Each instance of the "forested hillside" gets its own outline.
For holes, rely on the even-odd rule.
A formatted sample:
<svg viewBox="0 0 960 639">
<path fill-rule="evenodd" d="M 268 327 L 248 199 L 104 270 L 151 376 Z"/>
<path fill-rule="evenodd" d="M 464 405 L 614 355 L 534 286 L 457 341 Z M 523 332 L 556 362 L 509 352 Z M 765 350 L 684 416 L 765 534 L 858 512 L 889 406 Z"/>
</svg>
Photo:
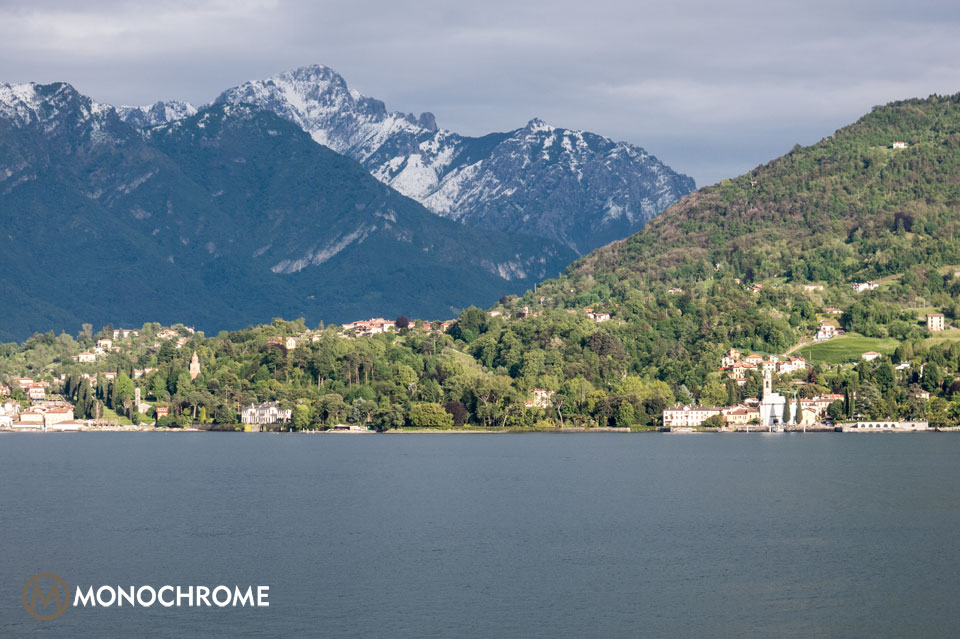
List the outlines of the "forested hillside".
<svg viewBox="0 0 960 639">
<path fill-rule="evenodd" d="M 633 287 L 664 283 L 683 284 L 729 274 L 749 282 L 778 277 L 798 282 L 815 281 L 838 283 L 900 273 L 916 265 L 936 266 L 960 262 L 960 244 L 956 240 L 960 214 L 960 95 L 899 102 L 877 108 L 856 123 L 808 148 L 795 147 L 791 152 L 744 175 L 695 192 L 627 240 L 596 251 L 576 265 L 573 276 L 594 276 L 610 281 L 626 278 Z M 893 148 L 894 142 L 904 142 L 907 148 Z"/>
</svg>

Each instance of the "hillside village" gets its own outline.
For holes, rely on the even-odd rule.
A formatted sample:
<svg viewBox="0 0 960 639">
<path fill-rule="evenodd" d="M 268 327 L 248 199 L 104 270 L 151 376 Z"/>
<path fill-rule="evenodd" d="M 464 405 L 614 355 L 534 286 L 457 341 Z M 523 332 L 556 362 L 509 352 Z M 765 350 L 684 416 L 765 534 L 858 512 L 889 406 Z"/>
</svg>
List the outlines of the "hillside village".
<svg viewBox="0 0 960 639">
<path fill-rule="evenodd" d="M 150 389 L 149 379 L 158 369 L 154 367 L 132 368 L 128 374 L 117 370 L 102 370 L 112 354 L 128 354 L 132 352 L 181 350 L 197 337 L 204 338 L 191 327 L 179 325 L 145 332 L 142 339 L 140 329 L 115 329 L 107 326 L 97 336 L 80 336 L 81 343 L 93 346 L 70 356 L 71 360 L 80 366 L 79 372 L 61 373 L 43 381 L 27 377 L 14 377 L 0 387 L 0 430 L 56 432 L 90 430 L 141 430 L 160 425 L 171 416 L 171 407 L 159 400 L 155 391 L 149 401 L 144 401 Z M 70 402 L 67 397 L 76 392 L 77 384 L 84 384 L 87 394 L 95 389 L 98 398 L 107 399 L 119 392 L 124 383 L 133 386 L 133 403 L 127 407 L 130 419 L 118 415 L 116 410 L 105 409 L 99 401 L 93 413 Z M 249 431 L 291 423 L 292 410 L 283 408 L 275 401 L 248 405 L 239 410 L 239 418 Z M 397 321 L 374 318 L 343 324 L 337 332 L 339 337 L 346 339 L 376 335 L 397 330 Z M 323 329 L 314 331 L 304 330 L 297 335 L 267 337 L 264 346 L 290 353 L 300 345 L 320 341 Z M 187 372 L 191 381 L 196 380 L 203 370 L 198 354 L 194 349 Z M 444 332 L 452 322 L 438 322 L 433 324 L 420 324 L 429 332 Z M 406 328 L 407 320 L 402 317 L 399 321 Z"/>
<path fill-rule="evenodd" d="M 209 427 L 217 423 L 253 431 L 315 426 L 337 430 L 373 430 L 374 409 L 333 411 L 318 423 L 315 419 L 323 400 L 324 375 L 317 374 L 313 393 L 321 392 L 316 404 L 309 407 L 312 421 L 305 424 L 298 399 L 284 399 L 284 393 L 244 391 L 219 385 L 231 401 L 208 403 L 200 384 L 223 356 L 209 357 L 209 338 L 187 326 L 163 327 L 149 324 L 137 330 L 107 327 L 95 335 L 87 324 L 77 339 L 37 335 L 34 339 L 74 343 L 74 352 L 49 362 L 40 375 L 27 376 L 32 363 L 1 378 L 0 393 L 6 399 L 0 407 L 0 429 L 58 431 Z M 892 362 L 887 355 L 869 349 L 836 370 L 809 361 L 798 353 L 849 339 L 841 321 L 846 315 L 839 307 L 823 306 L 817 316 L 816 328 L 786 354 L 761 354 L 730 347 L 716 362 L 716 380 L 699 390 L 698 397 L 726 400 L 718 403 L 668 403 L 647 418 L 646 427 L 672 430 L 713 429 L 733 431 L 855 429 L 866 423 L 879 430 L 924 430 L 932 392 L 920 387 L 926 363 Z M 274 322 L 279 334 L 262 336 L 260 361 L 303 361 L 323 342 L 329 345 L 331 339 L 342 342 L 347 388 L 370 384 L 371 367 L 351 358 L 349 344 L 357 340 L 387 340 L 384 344 L 420 343 L 420 349 L 442 336 L 450 353 L 481 343 L 477 334 L 495 325 L 516 328 L 553 321 L 556 303 L 547 295 L 540 295 L 534 311 L 523 298 L 507 297 L 490 310 L 468 309 L 455 320 L 439 322 L 376 318 L 309 330 L 301 323 Z M 607 419 L 585 423 L 571 403 L 570 385 L 552 382 L 545 386 L 530 384 L 510 401 L 505 391 L 496 420 L 478 420 L 482 426 L 517 424 L 518 413 L 511 418 L 510 402 L 516 402 L 523 420 L 560 427 L 636 426 L 622 407 Z M 908 388 L 911 415 L 879 419 L 881 412 L 860 413 L 858 391 L 835 392 L 841 370 L 859 371 L 864 378 L 869 375 L 862 365 L 892 369 L 896 383 Z M 596 325 L 597 336 L 626 327 L 618 304 L 611 302 L 561 310 L 564 316 Z M 464 418 L 457 407 L 469 404 L 455 402 L 429 404 L 440 412 L 417 423 L 449 426 Z M 921 324 L 930 335 L 952 330 L 943 313 L 927 312 Z M 665 387 L 655 393 L 668 401 L 694 397 L 681 387 L 672 391 Z M 411 426 L 411 403 L 391 424 Z M 803 294 L 824 295 L 824 285 L 803 285 Z M 429 380 L 415 370 L 410 387 L 420 387 Z M 639 398 L 651 382 L 635 382 Z M 674 287 L 666 293 L 676 298 L 689 293 Z M 877 289 L 851 287 L 856 295 Z M 411 399 L 433 399 L 414 390 Z M 471 408 L 479 413 L 484 403 L 480 398 Z M 354 397 L 353 406 L 370 401 Z M 755 285 L 742 287 L 755 295 Z M 823 374 L 834 378 L 824 386 Z"/>
<path fill-rule="evenodd" d="M 835 393 L 810 394 L 809 382 L 816 380 L 816 372 L 802 356 L 745 354 L 733 347 L 722 358 L 719 371 L 727 380 L 742 388 L 751 383 L 751 390 L 763 383 L 763 393 L 721 406 L 677 405 L 663 411 L 663 426 L 672 429 L 689 429 L 713 427 L 723 430 L 778 429 L 799 430 L 832 428 L 842 420 L 858 419 L 862 416 L 850 407 L 856 398 L 856 391 L 850 395 Z M 837 318 L 845 314 L 839 307 L 822 307 L 816 332 L 801 340 L 801 344 L 822 344 L 845 336 L 846 332 Z M 918 413 L 913 420 L 859 421 L 838 428 L 848 430 L 867 428 L 887 430 L 926 430 L 927 424 Z M 943 313 L 928 312 L 923 315 L 922 324 L 930 334 L 938 334 L 950 328 Z M 880 284 L 875 281 L 853 283 L 850 288 L 857 294 L 878 290 Z M 873 362 L 884 357 L 882 353 L 865 349 L 858 357 L 865 362 Z M 913 366 L 910 362 L 901 362 L 892 370 L 906 379 Z M 910 391 L 913 398 L 927 402 L 931 396 L 929 391 L 915 387 Z M 803 284 L 802 289 L 805 293 L 824 292 L 827 288 L 822 284 Z M 774 378 L 785 388 L 786 396 L 771 392 Z M 761 293 L 763 285 L 755 284 L 745 288 L 752 293 Z M 920 364 L 918 375 L 922 378 L 924 364 Z M 683 292 L 679 288 L 670 291 Z M 731 401 L 736 393 L 730 393 Z"/>
<path fill-rule="evenodd" d="M 114 355 L 181 350 L 203 335 L 190 326 L 177 325 L 173 327 L 157 327 L 153 330 L 104 328 L 100 333 L 81 335 L 79 344 L 87 348 L 69 356 L 79 370 L 60 373 L 44 380 L 22 377 L 11 378 L 8 384 L 0 385 L 0 396 L 7 399 L 0 407 L 0 429 L 24 431 L 139 430 L 172 424 L 171 407 L 163 402 L 150 377 L 159 370 L 154 366 L 134 367 L 127 373 L 116 370 L 102 370 Z M 455 321 L 424 322 L 408 320 L 405 316 L 390 321 L 381 317 L 349 322 L 331 328 L 339 339 L 346 340 L 395 333 L 403 329 L 420 331 L 427 334 L 444 334 Z M 274 400 L 237 407 L 239 423 L 249 430 L 290 426 L 294 411 Z M 324 334 L 323 325 L 317 330 L 303 330 L 294 335 L 266 337 L 264 347 L 289 354 L 301 346 L 319 342 Z M 554 391 L 535 387 L 524 402 L 526 408 L 545 410 L 551 408 Z M 502 310 L 487 311 L 489 318 L 520 320 L 542 316 L 542 311 L 533 312 L 526 306 L 512 313 Z M 81 395 L 92 393 L 105 402 L 95 402 L 93 411 L 70 402 L 69 397 L 78 394 L 79 383 L 86 389 Z M 582 315 L 597 323 L 609 321 L 611 314 L 588 308 L 566 312 Z M 191 381 L 195 381 L 203 369 L 196 349 L 191 356 L 188 372 Z M 105 408 L 103 404 L 121 403 L 112 396 L 125 393 L 121 386 L 128 392 L 132 386 L 133 398 L 126 398 L 124 410 Z M 343 430 L 367 430 L 363 425 L 342 425 Z"/>
</svg>

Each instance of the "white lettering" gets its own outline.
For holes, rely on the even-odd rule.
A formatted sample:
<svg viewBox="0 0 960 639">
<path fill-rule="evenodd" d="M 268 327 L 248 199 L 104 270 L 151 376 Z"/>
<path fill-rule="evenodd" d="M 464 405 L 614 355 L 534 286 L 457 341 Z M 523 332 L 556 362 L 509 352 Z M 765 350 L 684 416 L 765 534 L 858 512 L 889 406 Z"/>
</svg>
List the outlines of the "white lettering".
<svg viewBox="0 0 960 639">
<path fill-rule="evenodd" d="M 269 586 L 247 586 L 245 589 L 238 585 L 233 586 L 219 585 L 212 588 L 207 586 L 181 586 L 165 585 L 157 589 L 148 585 L 138 587 L 132 586 L 115 586 L 104 585 L 97 588 L 90 586 L 85 590 L 78 586 L 75 591 L 73 607 L 109 607 L 113 606 L 150 607 L 157 603 L 164 607 L 198 607 L 203 606 L 232 607 L 269 607 Z"/>
<path fill-rule="evenodd" d="M 96 594 L 97 601 L 100 606 L 106 607 L 110 607 L 116 602 L 117 596 L 116 592 L 112 587 L 104 585 L 97 589 Z M 106 591 L 110 596 L 109 601 L 105 601 L 103 594 Z"/>
<path fill-rule="evenodd" d="M 79 604 L 86 607 L 88 603 L 92 606 L 96 606 L 96 602 L 94 598 L 94 591 L 92 586 L 89 586 L 85 595 L 79 586 L 75 592 L 75 599 L 73 605 L 75 608 Z"/>
<path fill-rule="evenodd" d="M 158 599 L 161 605 L 165 607 L 172 607 L 174 604 L 174 600 L 170 600 L 168 601 L 163 598 L 163 593 L 166 591 L 173 592 L 174 590 L 173 586 L 165 585 L 159 589 L 158 594 Z"/>
<path fill-rule="evenodd" d="M 221 585 L 214 588 L 212 593 L 212 597 L 215 604 L 219 607 L 224 607 L 230 604 L 231 600 L 231 596 L 230 589 L 225 586 Z M 222 602 L 218 599 L 217 593 L 221 591 L 227 596 Z"/>
<path fill-rule="evenodd" d="M 137 600 L 140 605 L 144 607 L 150 607 L 156 602 L 157 594 L 154 588 L 150 586 L 142 586 L 137 591 Z M 149 602 L 145 601 L 143 596 L 145 591 L 149 593 L 150 597 Z"/>
<path fill-rule="evenodd" d="M 133 606 L 135 602 L 134 598 L 135 596 L 134 592 L 135 588 L 132 586 L 129 587 L 129 592 L 126 592 L 123 588 L 118 586 L 118 607 L 122 607 L 125 598 L 129 604 L 129 605 Z"/>
<path fill-rule="evenodd" d="M 239 586 L 235 586 L 234 590 L 233 605 L 235 607 L 237 606 L 238 602 L 241 607 L 248 605 L 252 606 L 254 602 L 254 598 L 252 589 L 249 585 L 245 593 L 240 590 Z"/>
<path fill-rule="evenodd" d="M 188 586 L 186 592 L 183 591 L 181 586 L 176 586 L 176 595 L 177 607 L 181 607 L 181 600 L 186 598 L 188 607 L 193 607 L 193 586 Z"/>
</svg>

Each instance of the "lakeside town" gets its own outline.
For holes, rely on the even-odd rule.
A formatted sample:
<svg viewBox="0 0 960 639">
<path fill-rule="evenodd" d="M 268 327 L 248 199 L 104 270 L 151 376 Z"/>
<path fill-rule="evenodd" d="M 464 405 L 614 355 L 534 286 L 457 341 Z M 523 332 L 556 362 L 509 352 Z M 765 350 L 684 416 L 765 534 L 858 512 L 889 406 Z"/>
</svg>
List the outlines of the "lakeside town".
<svg viewBox="0 0 960 639">
<path fill-rule="evenodd" d="M 372 419 L 374 410 L 342 410 L 317 429 L 296 421 L 302 403 L 275 399 L 247 401 L 235 393 L 227 417 L 209 415 L 207 405 L 186 397 L 186 388 L 204 374 L 203 334 L 183 325 L 164 327 L 149 324 L 140 329 L 106 327 L 95 336 L 87 324 L 75 345 L 83 349 L 69 355 L 68 369 L 56 375 L 0 377 L 0 430 L 18 432 L 50 432 L 242 430 L 248 432 L 291 430 L 362 432 L 389 429 L 378 428 Z M 663 407 L 657 418 L 643 428 L 627 427 L 618 422 L 607 425 L 563 422 L 566 399 L 554 388 L 531 387 L 520 400 L 521 410 L 559 418 L 555 431 L 630 430 L 747 432 L 820 431 L 865 432 L 914 432 L 932 429 L 919 408 L 915 419 L 873 419 L 857 410 L 858 392 L 815 392 L 816 370 L 801 356 L 746 353 L 731 347 L 721 359 L 717 372 L 721 376 L 728 401 L 722 404 L 677 403 Z M 301 324 L 296 334 L 265 336 L 262 348 L 278 357 L 289 358 L 326 339 L 347 340 L 383 336 L 395 341 L 409 335 L 445 337 L 458 320 L 431 323 L 400 318 L 393 320 L 374 318 L 310 330 Z M 396 417 L 392 423 L 394 431 L 404 427 L 463 428 L 463 422 L 454 422 L 450 405 L 429 407 L 435 415 L 415 422 Z M 506 308 L 480 312 L 490 321 L 522 321 L 541 317 L 544 311 L 523 306 L 510 312 Z M 820 344 L 844 335 L 836 320 L 823 319 L 808 342 Z M 129 366 L 134 359 L 157 363 L 185 357 L 184 349 L 191 353 L 185 370 L 158 372 L 158 366 Z M 594 323 L 615 323 L 612 313 L 587 307 L 564 311 Z M 932 333 L 945 330 L 943 313 L 927 313 L 925 323 Z M 911 385 L 911 400 L 927 404 L 931 392 Z M 892 369 L 905 379 L 911 374 L 911 362 L 902 362 Z M 868 350 L 860 355 L 863 363 L 872 363 L 885 356 Z M 824 316 L 843 314 L 838 308 L 825 307 Z M 193 402 L 192 412 L 184 413 L 184 400 Z M 482 425 L 507 427 L 507 420 Z M 107 371 L 109 362 L 128 362 Z M 171 387 L 169 376 L 176 373 L 177 378 Z M 317 376 L 317 387 L 323 386 L 323 377 Z M 669 294 L 683 294 L 681 289 L 673 289 Z M 365 400 L 353 399 L 353 407 Z M 922 379 L 924 363 L 917 373 Z"/>
</svg>

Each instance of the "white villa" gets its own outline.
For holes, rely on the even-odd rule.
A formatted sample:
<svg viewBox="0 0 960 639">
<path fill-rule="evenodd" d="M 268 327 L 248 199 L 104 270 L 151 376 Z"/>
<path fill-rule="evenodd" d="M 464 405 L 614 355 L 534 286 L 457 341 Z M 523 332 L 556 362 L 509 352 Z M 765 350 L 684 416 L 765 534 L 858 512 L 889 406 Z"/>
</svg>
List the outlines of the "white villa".
<svg viewBox="0 0 960 639">
<path fill-rule="evenodd" d="M 526 401 L 524 406 L 531 408 L 546 409 L 550 407 L 551 402 L 554 392 L 543 388 L 535 388 L 531 390 L 532 399 Z"/>
<path fill-rule="evenodd" d="M 934 314 L 926 314 L 926 325 L 930 331 L 944 331 L 944 315 L 941 313 L 936 313 Z"/>
<path fill-rule="evenodd" d="M 252 425 L 285 423 L 290 421 L 293 412 L 289 409 L 285 410 L 280 408 L 278 402 L 269 402 L 258 405 L 251 404 L 242 410 L 241 417 L 242 423 Z"/>
<path fill-rule="evenodd" d="M 838 335 L 837 327 L 832 324 L 826 322 L 822 322 L 819 327 L 818 331 L 814 338 L 815 343 L 828 340 Z"/>
<path fill-rule="evenodd" d="M 779 375 L 784 375 L 800 371 L 806 370 L 807 364 L 803 358 L 794 357 L 790 357 L 782 361 L 778 362 L 778 366 L 777 371 Z"/>
<path fill-rule="evenodd" d="M 677 405 L 670 409 L 665 410 L 663 414 L 663 425 L 666 427 L 699 427 L 710 417 L 722 414 L 722 409 L 718 407 L 712 407 L 689 405 Z"/>
</svg>

